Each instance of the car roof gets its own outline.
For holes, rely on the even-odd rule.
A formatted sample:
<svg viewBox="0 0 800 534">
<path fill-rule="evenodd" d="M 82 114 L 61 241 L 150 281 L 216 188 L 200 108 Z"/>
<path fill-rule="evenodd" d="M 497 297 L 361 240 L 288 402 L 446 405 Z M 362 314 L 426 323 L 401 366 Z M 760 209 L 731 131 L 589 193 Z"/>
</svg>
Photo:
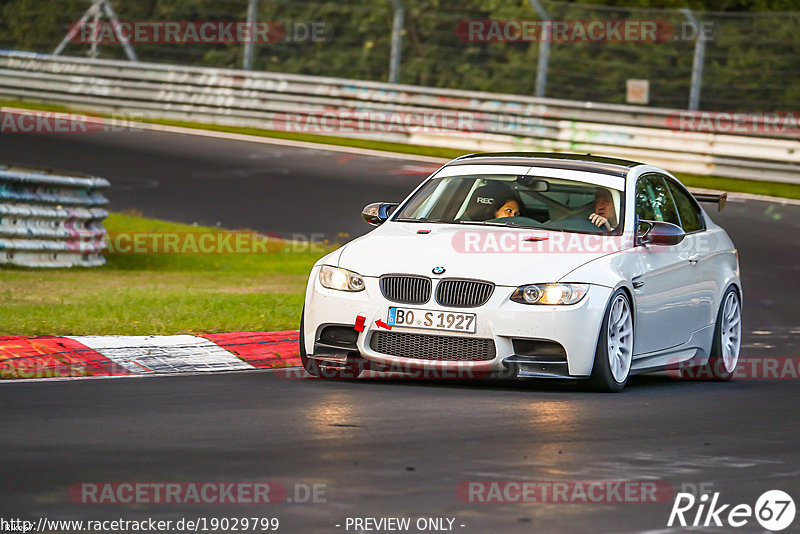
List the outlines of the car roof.
<svg viewBox="0 0 800 534">
<path fill-rule="evenodd" d="M 630 169 L 643 163 L 628 160 L 583 154 L 550 153 L 544 152 L 498 152 L 496 153 L 479 153 L 462 156 L 450 162 L 446 166 L 482 164 L 501 165 L 526 165 L 534 167 L 541 167 L 591 172 L 616 176 L 624 178 Z"/>
</svg>

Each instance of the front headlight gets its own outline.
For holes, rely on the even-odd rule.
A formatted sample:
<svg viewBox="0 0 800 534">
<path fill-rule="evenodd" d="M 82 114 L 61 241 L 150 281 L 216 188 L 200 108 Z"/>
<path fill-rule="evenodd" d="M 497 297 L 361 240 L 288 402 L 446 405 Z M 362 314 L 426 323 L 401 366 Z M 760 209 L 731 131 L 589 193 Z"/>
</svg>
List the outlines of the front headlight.
<svg viewBox="0 0 800 534">
<path fill-rule="evenodd" d="M 361 275 L 345 269 L 324 265 L 321 268 L 319 276 L 320 282 L 326 288 L 343 291 L 356 292 L 364 290 L 364 281 Z"/>
<path fill-rule="evenodd" d="M 524 304 L 559 305 L 569 305 L 577 303 L 588 293 L 589 284 L 561 283 L 551 283 L 549 284 L 534 284 L 522 286 L 516 289 L 512 296 L 510 297 L 512 301 Z"/>
</svg>

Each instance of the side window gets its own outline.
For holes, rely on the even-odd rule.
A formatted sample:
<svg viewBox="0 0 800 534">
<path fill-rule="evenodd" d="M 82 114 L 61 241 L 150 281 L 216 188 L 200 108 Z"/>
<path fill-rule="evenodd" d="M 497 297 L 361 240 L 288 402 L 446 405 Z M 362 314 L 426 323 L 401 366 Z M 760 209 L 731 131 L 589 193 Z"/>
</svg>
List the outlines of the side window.
<svg viewBox="0 0 800 534">
<path fill-rule="evenodd" d="M 680 225 L 680 220 L 676 209 L 664 179 L 660 175 L 648 174 L 639 178 L 636 188 L 636 213 L 640 220 L 650 220 L 670 223 Z"/>
<path fill-rule="evenodd" d="M 700 209 L 687 192 L 671 180 L 667 180 L 668 185 L 676 205 L 684 231 L 688 233 L 704 230 L 705 226 L 701 214 Z"/>
</svg>

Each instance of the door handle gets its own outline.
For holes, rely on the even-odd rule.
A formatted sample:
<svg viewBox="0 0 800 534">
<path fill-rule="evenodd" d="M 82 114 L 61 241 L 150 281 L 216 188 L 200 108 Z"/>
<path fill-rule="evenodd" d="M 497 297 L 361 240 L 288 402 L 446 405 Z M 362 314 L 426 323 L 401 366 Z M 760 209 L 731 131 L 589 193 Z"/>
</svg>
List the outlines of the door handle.
<svg viewBox="0 0 800 534">
<path fill-rule="evenodd" d="M 690 256 L 688 260 L 691 265 L 694 265 L 701 259 L 701 255 L 699 254 L 694 254 Z"/>
</svg>

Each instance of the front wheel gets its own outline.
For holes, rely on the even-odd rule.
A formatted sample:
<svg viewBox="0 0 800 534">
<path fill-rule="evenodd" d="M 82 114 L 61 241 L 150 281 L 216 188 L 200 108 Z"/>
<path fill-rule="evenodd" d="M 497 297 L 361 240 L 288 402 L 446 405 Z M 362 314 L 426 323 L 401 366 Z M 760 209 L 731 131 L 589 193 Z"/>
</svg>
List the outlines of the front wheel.
<svg viewBox="0 0 800 534">
<path fill-rule="evenodd" d="M 602 323 L 595 355 L 593 370 L 590 380 L 593 389 L 606 392 L 619 392 L 625 387 L 630 373 L 632 359 L 634 334 L 632 309 L 628 295 L 623 289 L 618 289 L 612 296 L 607 307 Z"/>
</svg>

